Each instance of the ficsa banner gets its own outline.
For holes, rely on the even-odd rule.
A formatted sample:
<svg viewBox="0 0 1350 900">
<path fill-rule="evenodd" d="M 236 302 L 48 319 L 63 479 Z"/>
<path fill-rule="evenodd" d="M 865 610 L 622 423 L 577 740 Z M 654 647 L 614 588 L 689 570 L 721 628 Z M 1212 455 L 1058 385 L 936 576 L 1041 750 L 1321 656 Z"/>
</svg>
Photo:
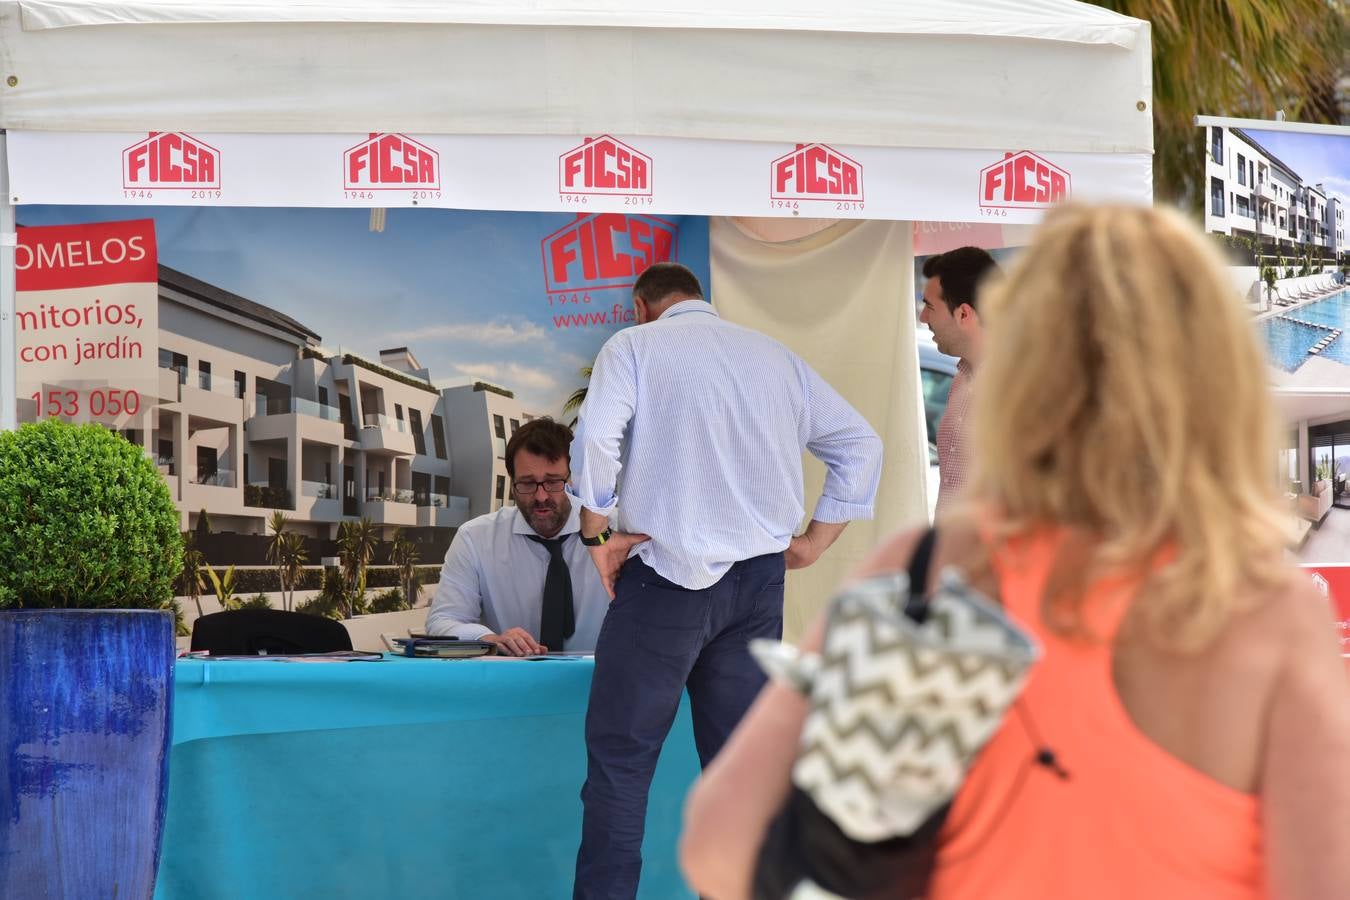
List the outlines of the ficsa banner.
<svg viewBox="0 0 1350 900">
<path fill-rule="evenodd" d="M 233 206 L 405 207 L 632 214 L 641 213 L 984 222 L 994 224 L 1036 223 L 1051 206 L 1071 200 L 1149 203 L 1152 197 L 1148 155 L 1063 152 L 1016 146 L 997 148 L 908 148 L 828 144 L 804 135 L 796 142 L 759 142 L 628 135 L 228 134 L 161 132 L 83 134 L 10 131 L 11 199 L 25 203 Z"/>
<path fill-rule="evenodd" d="M 79 422 L 98 422 L 120 428 L 136 418 L 154 401 L 158 342 L 157 265 L 156 239 L 153 219 L 139 219 L 64 226 L 20 227 L 16 252 L 16 345 L 19 421 L 58 417 Z"/>
</svg>

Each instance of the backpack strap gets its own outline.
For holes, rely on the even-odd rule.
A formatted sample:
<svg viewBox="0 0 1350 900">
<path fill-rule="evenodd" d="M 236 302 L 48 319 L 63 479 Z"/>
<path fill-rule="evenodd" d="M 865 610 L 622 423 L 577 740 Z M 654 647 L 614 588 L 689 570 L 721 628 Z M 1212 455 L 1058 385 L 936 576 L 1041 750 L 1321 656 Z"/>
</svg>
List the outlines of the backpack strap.
<svg viewBox="0 0 1350 900">
<path fill-rule="evenodd" d="M 928 612 L 928 598 L 929 574 L 937 533 L 935 527 L 929 527 L 920 538 L 913 551 L 908 569 L 910 591 L 905 606 L 906 615 L 918 622 L 924 622 Z"/>
</svg>

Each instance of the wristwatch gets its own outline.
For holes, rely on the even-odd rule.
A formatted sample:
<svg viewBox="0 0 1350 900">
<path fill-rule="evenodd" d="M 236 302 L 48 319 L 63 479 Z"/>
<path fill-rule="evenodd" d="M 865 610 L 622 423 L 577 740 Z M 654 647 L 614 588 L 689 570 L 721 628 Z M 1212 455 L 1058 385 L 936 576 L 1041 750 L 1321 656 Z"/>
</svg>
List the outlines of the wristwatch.
<svg viewBox="0 0 1350 900">
<path fill-rule="evenodd" d="M 593 537 L 589 538 L 581 535 L 581 541 L 584 546 L 600 546 L 606 543 L 612 535 L 612 529 L 606 526 L 605 530 Z"/>
</svg>

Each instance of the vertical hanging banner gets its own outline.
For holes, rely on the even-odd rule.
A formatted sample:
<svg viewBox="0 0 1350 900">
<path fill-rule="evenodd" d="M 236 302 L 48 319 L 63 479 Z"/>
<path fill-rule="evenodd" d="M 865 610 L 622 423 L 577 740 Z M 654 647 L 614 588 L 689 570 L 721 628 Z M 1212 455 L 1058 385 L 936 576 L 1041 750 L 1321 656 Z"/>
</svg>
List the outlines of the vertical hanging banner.
<svg viewBox="0 0 1350 900">
<path fill-rule="evenodd" d="M 116 428 L 130 427 L 151 406 L 157 385 L 158 309 L 157 299 L 158 267 L 153 219 L 19 228 L 16 256 L 16 342 L 19 421 L 56 417 L 78 422 L 98 422 Z"/>
</svg>

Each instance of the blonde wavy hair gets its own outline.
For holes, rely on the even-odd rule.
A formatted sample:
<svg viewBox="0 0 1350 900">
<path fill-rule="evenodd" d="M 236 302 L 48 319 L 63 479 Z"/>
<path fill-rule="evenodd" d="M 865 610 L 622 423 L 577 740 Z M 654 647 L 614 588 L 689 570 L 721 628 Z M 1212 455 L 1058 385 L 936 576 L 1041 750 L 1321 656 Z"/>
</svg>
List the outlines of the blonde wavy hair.
<svg viewBox="0 0 1350 900">
<path fill-rule="evenodd" d="M 1275 435 L 1264 362 L 1249 319 L 1208 241 L 1176 211 L 1125 206 L 1069 206 L 1050 214 L 1004 281 L 989 285 L 980 302 L 987 337 L 975 399 L 973 498 L 998 510 L 1007 536 L 1048 524 L 1067 526 L 1084 539 L 1075 559 L 1060 559 L 1042 604 L 1046 624 L 1061 634 L 1082 634 L 1082 589 L 1091 578 L 1123 568 L 1145 577 L 1135 603 L 1152 643 L 1177 650 L 1198 650 L 1212 641 L 1236 612 L 1261 590 L 1275 587 L 1289 572 L 1281 560 L 1286 534 L 1275 486 Z"/>
</svg>

